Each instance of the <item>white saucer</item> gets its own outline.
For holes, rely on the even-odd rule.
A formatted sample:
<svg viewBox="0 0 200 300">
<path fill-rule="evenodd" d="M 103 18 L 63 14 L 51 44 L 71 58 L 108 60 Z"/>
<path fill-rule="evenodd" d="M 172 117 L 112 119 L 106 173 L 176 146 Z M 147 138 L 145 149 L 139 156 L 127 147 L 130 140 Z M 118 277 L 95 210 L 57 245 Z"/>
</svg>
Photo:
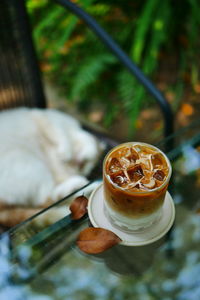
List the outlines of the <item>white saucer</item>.
<svg viewBox="0 0 200 300">
<path fill-rule="evenodd" d="M 155 224 L 153 224 L 148 228 L 142 231 L 133 232 L 129 233 L 121 231 L 119 228 L 114 227 L 106 216 L 104 210 L 103 186 L 102 182 L 92 193 L 89 199 L 88 208 L 88 212 L 90 220 L 93 226 L 102 228 L 107 229 L 113 232 L 119 236 L 122 240 L 121 244 L 128 246 L 139 246 L 146 245 L 152 243 L 156 241 L 162 237 L 168 232 L 172 225 L 174 221 L 175 217 L 175 209 L 172 197 L 167 191 L 163 207 L 163 212 L 162 216 L 159 221 Z"/>
</svg>

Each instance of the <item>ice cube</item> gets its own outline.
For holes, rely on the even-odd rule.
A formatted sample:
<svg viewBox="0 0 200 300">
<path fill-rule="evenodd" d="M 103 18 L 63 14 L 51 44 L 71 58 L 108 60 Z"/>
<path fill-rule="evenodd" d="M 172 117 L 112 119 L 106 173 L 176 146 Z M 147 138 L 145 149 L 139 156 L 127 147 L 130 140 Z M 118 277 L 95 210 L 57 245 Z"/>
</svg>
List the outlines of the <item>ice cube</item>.
<svg viewBox="0 0 200 300">
<path fill-rule="evenodd" d="M 140 185 L 138 184 L 137 184 L 133 187 L 139 189 L 140 189 Z"/>
<path fill-rule="evenodd" d="M 119 160 L 118 159 L 114 157 L 115 158 L 112 158 L 109 164 L 109 168 L 108 168 L 110 173 L 114 173 L 119 171 L 119 169 L 120 171 L 122 167 Z"/>
<path fill-rule="evenodd" d="M 120 149 L 118 153 L 120 157 L 125 157 L 129 156 L 131 152 L 130 147 L 124 147 Z"/>
<path fill-rule="evenodd" d="M 162 167 L 164 165 L 164 161 L 162 155 L 158 153 L 154 154 L 153 154 L 151 158 L 153 167 L 155 169 L 159 167 Z"/>
<path fill-rule="evenodd" d="M 161 170 L 157 170 L 154 174 L 153 177 L 159 181 L 163 181 L 165 177 L 165 173 Z"/>
<path fill-rule="evenodd" d="M 156 150 L 153 149 L 148 147 L 144 146 L 142 152 L 142 154 L 146 156 L 153 155 L 157 153 Z"/>
<path fill-rule="evenodd" d="M 152 169 L 151 164 L 151 160 L 147 157 L 144 157 L 140 158 L 137 162 L 138 164 L 139 162 L 142 167 L 144 171 L 146 169 L 147 170 L 151 170 Z"/>
<path fill-rule="evenodd" d="M 139 160 L 139 155 L 138 154 L 134 148 L 130 148 L 130 153 L 127 157 L 127 158 L 130 162 L 131 163 L 137 162 L 136 161 L 138 158 Z"/>
<path fill-rule="evenodd" d="M 132 150 L 133 148 L 136 153 L 140 153 L 142 150 L 142 146 L 137 144 L 133 146 L 132 148 Z"/>
<path fill-rule="evenodd" d="M 130 162 L 127 158 L 123 157 L 120 159 L 120 163 L 123 168 L 126 169 L 130 166 Z"/>
<path fill-rule="evenodd" d="M 135 165 L 134 167 L 127 170 L 127 173 L 131 181 L 137 182 L 139 180 L 144 176 L 143 170 L 141 166 L 139 165 Z"/>
<path fill-rule="evenodd" d="M 153 189 L 155 187 L 156 183 L 156 181 L 152 178 L 143 178 L 141 181 L 142 185 L 148 189 Z"/>
<path fill-rule="evenodd" d="M 128 179 L 123 171 L 119 172 L 117 174 L 115 173 L 111 175 L 110 176 L 111 179 L 113 183 L 114 183 L 121 187 L 125 185 L 126 183 L 127 185 Z"/>
</svg>

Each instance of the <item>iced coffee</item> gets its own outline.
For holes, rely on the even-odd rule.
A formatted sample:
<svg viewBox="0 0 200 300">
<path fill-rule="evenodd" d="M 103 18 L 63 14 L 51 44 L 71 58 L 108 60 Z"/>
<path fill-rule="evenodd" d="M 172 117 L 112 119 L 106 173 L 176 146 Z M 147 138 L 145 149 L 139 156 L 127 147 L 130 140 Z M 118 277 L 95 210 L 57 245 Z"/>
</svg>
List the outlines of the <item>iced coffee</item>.
<svg viewBox="0 0 200 300">
<path fill-rule="evenodd" d="M 126 231 L 137 230 L 148 227 L 158 220 L 162 215 L 162 208 L 171 173 L 171 166 L 169 160 L 163 152 L 154 146 L 143 143 L 131 142 L 129 143 L 121 144 L 110 151 L 105 158 L 103 168 L 104 194 L 105 202 L 104 200 L 105 212 L 115 226 L 119 226 L 122 230 Z"/>
</svg>

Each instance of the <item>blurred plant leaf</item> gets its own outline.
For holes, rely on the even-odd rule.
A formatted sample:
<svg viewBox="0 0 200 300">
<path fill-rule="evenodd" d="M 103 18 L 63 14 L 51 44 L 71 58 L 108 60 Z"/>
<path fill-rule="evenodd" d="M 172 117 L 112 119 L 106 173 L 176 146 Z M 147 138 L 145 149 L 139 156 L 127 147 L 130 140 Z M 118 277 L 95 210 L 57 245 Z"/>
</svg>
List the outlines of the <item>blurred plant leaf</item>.
<svg viewBox="0 0 200 300">
<path fill-rule="evenodd" d="M 55 9 L 48 11 L 48 14 L 46 14 L 45 18 L 41 20 L 37 26 L 35 27 L 34 32 L 34 37 L 37 39 L 39 39 L 42 34 L 43 36 L 43 30 L 44 30 L 48 27 L 52 25 L 52 23 L 54 23 L 57 18 L 61 16 L 62 13 L 63 15 L 63 8 L 59 6 L 58 5 Z"/>
<path fill-rule="evenodd" d="M 145 46 L 146 38 L 148 32 L 150 28 L 151 22 L 152 24 L 152 19 L 154 19 L 154 13 L 159 3 L 160 6 L 160 1 L 158 0 L 147 0 L 145 4 L 142 11 L 141 15 L 138 18 L 137 24 L 132 44 L 132 48 L 130 52 L 130 54 L 132 58 L 135 63 L 139 63 L 141 59 L 142 53 Z"/>
<path fill-rule="evenodd" d="M 116 62 L 116 60 L 114 56 L 110 54 L 104 55 L 106 54 L 99 54 L 101 55 L 90 56 L 92 57 L 86 59 L 80 66 L 78 72 L 74 78 L 73 86 L 71 92 L 71 98 L 74 99 L 81 96 L 81 94 L 88 86 L 92 84 L 97 80 L 99 76 L 106 68 L 108 64 L 112 64 Z"/>
</svg>

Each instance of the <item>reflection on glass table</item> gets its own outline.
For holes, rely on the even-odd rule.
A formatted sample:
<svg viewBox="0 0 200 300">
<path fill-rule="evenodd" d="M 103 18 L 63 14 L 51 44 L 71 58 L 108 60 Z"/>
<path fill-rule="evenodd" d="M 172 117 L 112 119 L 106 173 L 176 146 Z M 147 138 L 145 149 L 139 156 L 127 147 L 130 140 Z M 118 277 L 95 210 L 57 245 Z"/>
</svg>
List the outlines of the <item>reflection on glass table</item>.
<svg viewBox="0 0 200 300">
<path fill-rule="evenodd" d="M 101 254 L 95 255 L 86 255 L 76 247 L 76 238 L 79 232 L 90 225 L 87 215 L 78 221 L 72 221 L 69 212 L 69 203 L 74 199 L 75 195 L 69 196 L 30 219 L 1 236 L 0 251 L 1 278 L 0 283 L 0 299 L 8 299 L 9 295 L 11 299 L 40 299 L 44 300 L 57 299 L 73 299 L 77 300 L 102 299 L 114 300 L 129 299 L 159 299 L 166 300 L 177 299 L 184 300 L 200 300 L 200 168 L 200 122 L 196 122 L 189 128 L 174 135 L 175 145 L 168 153 L 173 169 L 173 177 L 170 184 L 170 192 L 174 200 L 176 208 L 176 216 L 173 228 L 163 238 L 152 244 L 140 247 L 129 247 L 118 245 Z M 89 194 L 100 181 L 95 181 L 76 193 L 76 195 Z M 162 149 L 165 141 L 156 145 Z"/>
</svg>

